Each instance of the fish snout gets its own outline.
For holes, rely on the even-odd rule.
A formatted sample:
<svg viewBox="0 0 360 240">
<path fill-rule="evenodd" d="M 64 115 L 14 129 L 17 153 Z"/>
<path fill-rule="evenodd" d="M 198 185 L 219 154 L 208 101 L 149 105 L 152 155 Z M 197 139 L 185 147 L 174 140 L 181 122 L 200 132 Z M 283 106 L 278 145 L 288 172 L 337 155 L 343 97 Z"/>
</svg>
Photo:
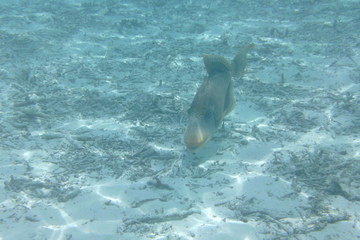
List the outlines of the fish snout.
<svg viewBox="0 0 360 240">
<path fill-rule="evenodd" d="M 212 132 L 208 127 L 207 124 L 195 118 L 196 119 L 190 119 L 190 120 L 186 129 L 184 137 L 184 142 L 186 146 L 189 151 L 193 152 L 197 150 L 211 138 Z"/>
</svg>

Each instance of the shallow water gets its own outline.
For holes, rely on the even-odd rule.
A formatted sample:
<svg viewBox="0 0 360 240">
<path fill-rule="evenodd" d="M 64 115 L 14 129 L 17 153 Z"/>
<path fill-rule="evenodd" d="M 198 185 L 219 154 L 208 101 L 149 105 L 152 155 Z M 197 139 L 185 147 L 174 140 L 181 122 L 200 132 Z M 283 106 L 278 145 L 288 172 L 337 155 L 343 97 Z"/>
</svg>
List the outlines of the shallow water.
<svg viewBox="0 0 360 240">
<path fill-rule="evenodd" d="M 1 1 L 0 9 L 0 239 L 212 239 L 360 239 L 360 177 L 360 140 L 360 66 L 360 7 L 357 1 L 229 1 L 96 1 Z M 204 54 L 217 54 L 231 59 L 240 48 L 251 43 L 256 45 L 249 54 L 246 72 L 242 79 L 234 79 L 236 106 L 211 141 L 197 153 L 187 152 L 182 141 L 187 120 L 187 111 L 198 87 L 206 74 L 202 59 Z"/>
</svg>

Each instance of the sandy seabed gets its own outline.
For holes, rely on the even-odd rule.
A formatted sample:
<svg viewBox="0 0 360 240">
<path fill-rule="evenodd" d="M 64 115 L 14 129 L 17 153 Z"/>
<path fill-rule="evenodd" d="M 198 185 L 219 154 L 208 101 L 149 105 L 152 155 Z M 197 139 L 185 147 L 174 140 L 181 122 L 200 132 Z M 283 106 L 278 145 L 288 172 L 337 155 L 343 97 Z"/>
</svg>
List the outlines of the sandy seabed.
<svg viewBox="0 0 360 240">
<path fill-rule="evenodd" d="M 360 239 L 360 7 L 357 1 L 324 0 L 232 1 L 150 1 L 22 1 L 0 2 L 0 239 L 48 239 L 52 240 L 85 239 L 231 240 L 294 239 Z M 250 43 L 257 44 L 249 54 L 246 75 L 241 79 L 235 79 L 236 108 L 225 120 L 224 126 L 205 147 L 195 154 L 185 151 L 182 138 L 187 121 L 187 110 L 205 73 L 201 55 L 218 54 L 231 59 L 239 49 Z"/>
</svg>

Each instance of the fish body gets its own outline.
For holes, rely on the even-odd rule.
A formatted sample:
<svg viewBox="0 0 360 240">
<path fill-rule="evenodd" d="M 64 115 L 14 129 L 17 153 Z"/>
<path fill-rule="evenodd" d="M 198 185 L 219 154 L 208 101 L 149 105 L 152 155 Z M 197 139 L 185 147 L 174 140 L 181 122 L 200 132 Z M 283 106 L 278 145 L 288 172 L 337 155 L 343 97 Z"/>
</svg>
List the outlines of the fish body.
<svg viewBox="0 0 360 240">
<path fill-rule="evenodd" d="M 189 116 L 189 120 L 184 137 L 184 142 L 188 150 L 195 151 L 205 144 L 213 135 L 220 126 L 225 116 L 234 109 L 235 101 L 232 77 L 238 77 L 243 75 L 246 64 L 246 56 L 248 49 L 254 45 L 249 45 L 240 51 L 235 57 L 231 63 L 223 57 L 214 55 L 205 55 L 203 59 L 208 75 L 197 91 L 188 112 Z"/>
</svg>

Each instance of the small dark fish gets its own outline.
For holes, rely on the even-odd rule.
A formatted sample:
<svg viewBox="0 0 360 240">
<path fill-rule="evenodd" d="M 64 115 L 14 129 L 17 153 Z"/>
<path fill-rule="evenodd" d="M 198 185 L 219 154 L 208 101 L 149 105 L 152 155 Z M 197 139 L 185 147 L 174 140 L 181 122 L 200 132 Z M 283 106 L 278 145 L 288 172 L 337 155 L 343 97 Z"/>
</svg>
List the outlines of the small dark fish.
<svg viewBox="0 0 360 240">
<path fill-rule="evenodd" d="M 232 77 L 241 77 L 244 73 L 246 65 L 246 57 L 248 50 L 255 45 L 251 44 L 241 50 L 231 62 L 220 56 L 210 55 L 205 55 L 203 59 L 208 76 L 198 89 L 188 112 L 189 116 L 189 122 L 185 131 L 184 140 L 187 149 L 191 151 L 196 151 L 210 139 L 222 123 L 224 117 L 234 108 L 235 102 Z"/>
</svg>

